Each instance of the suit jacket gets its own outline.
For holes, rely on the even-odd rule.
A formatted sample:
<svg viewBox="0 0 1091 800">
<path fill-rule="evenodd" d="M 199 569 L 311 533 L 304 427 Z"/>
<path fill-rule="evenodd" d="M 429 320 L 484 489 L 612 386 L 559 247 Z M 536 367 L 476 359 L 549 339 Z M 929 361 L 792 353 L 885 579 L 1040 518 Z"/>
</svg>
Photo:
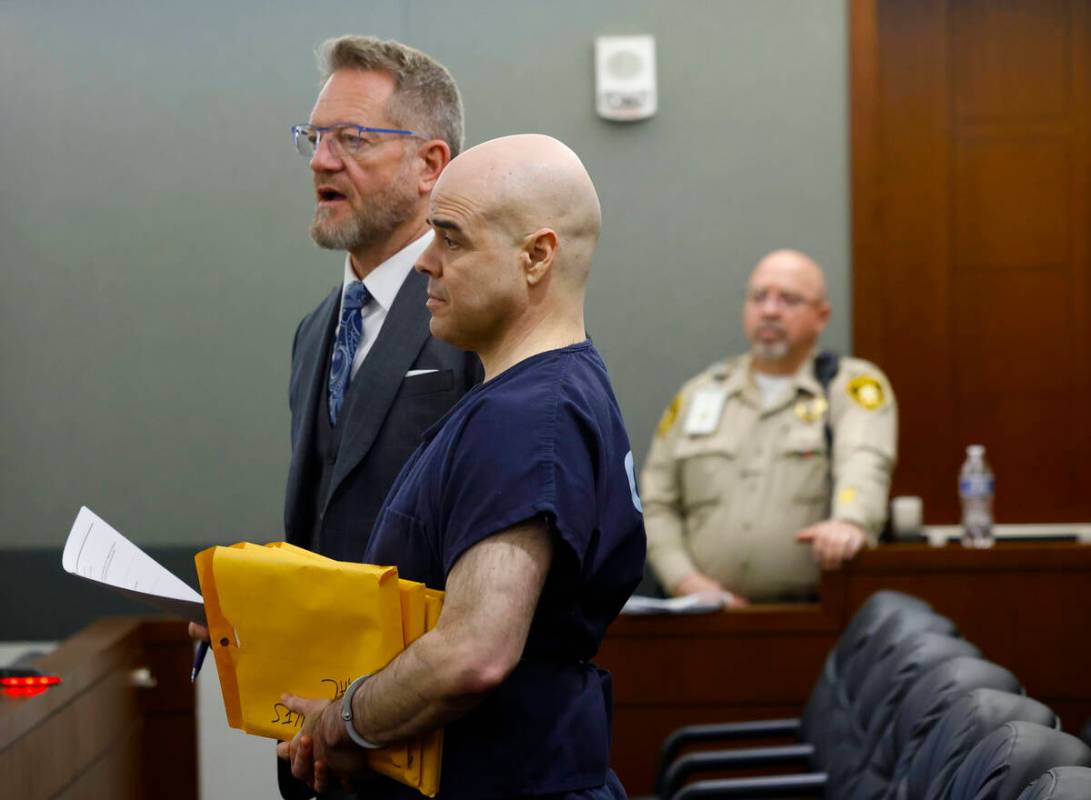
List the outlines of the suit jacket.
<svg viewBox="0 0 1091 800">
<path fill-rule="evenodd" d="M 293 345 L 290 391 L 292 457 L 288 476 L 284 517 L 286 540 L 309 548 L 318 514 L 322 521 L 321 554 L 340 560 L 361 560 L 375 520 L 388 491 L 406 459 L 417 446 L 424 431 L 442 417 L 457 400 L 483 377 L 479 359 L 429 335 L 430 314 L 425 305 L 427 278 L 414 271 L 407 276 L 388 313 L 378 337 L 354 378 L 341 413 L 342 438 L 325 497 L 315 497 L 320 479 L 315 446 L 315 421 L 322 408 L 327 384 L 327 357 L 336 326 L 341 288 L 336 289 L 299 325 Z M 406 377 L 408 371 L 428 369 L 436 372 Z"/>
<path fill-rule="evenodd" d="M 321 553 L 338 560 L 360 561 L 376 518 L 387 493 L 405 461 L 419 443 L 422 433 L 448 411 L 466 391 L 481 381 L 484 372 L 477 357 L 431 337 L 429 330 L 430 314 L 426 306 L 427 277 L 412 270 L 404 282 L 383 323 L 378 337 L 353 379 L 355 390 L 348 393 L 341 413 L 342 437 L 325 497 L 317 497 L 320 471 L 315 442 L 315 421 L 322 408 L 328 380 L 328 354 L 336 327 L 342 287 L 337 287 L 299 324 L 293 344 L 290 390 L 292 454 L 286 492 L 284 519 L 286 541 L 309 549 L 318 514 L 322 517 Z M 278 760 L 278 780 L 282 796 L 289 799 L 314 796 L 308 787 L 292 778 L 288 763 Z M 435 372 L 407 377 L 407 371 L 427 369 Z M 336 789 L 328 797 L 343 796 Z"/>
</svg>

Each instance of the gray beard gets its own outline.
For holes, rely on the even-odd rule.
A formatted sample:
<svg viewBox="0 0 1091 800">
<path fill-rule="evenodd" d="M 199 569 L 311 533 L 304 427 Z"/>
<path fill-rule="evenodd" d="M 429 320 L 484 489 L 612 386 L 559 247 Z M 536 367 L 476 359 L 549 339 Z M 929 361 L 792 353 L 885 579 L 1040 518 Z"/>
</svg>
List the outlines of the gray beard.
<svg viewBox="0 0 1091 800">
<path fill-rule="evenodd" d="M 411 191 L 409 171 L 403 168 L 394 183 L 378 194 L 368 198 L 365 208 L 355 216 L 337 225 L 325 218 L 328 213 L 323 209 L 317 209 L 310 228 L 310 235 L 316 244 L 324 249 L 351 251 L 367 248 L 386 241 L 397 228 L 414 217 L 418 209 L 419 197 Z"/>
<path fill-rule="evenodd" d="M 311 237 L 317 246 L 330 250 L 358 250 L 386 240 L 398 226 L 407 222 L 417 213 L 417 200 L 407 195 L 398 196 L 396 192 L 389 192 L 378 198 L 371 199 L 362 213 L 335 225 L 325 218 L 325 213 L 321 208 L 314 213 L 314 219 L 311 225 Z"/>
<path fill-rule="evenodd" d="M 752 357 L 764 362 L 775 362 L 783 359 L 789 354 L 789 343 L 785 341 L 780 341 L 768 344 L 759 342 L 752 343 L 751 350 Z"/>
</svg>

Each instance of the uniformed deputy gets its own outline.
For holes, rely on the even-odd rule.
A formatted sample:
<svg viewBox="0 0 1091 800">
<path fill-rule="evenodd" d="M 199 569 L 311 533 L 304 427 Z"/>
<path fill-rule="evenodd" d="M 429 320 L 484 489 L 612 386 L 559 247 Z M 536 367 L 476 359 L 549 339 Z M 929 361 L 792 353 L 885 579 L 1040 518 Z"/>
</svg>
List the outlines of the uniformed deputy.
<svg viewBox="0 0 1091 800">
<path fill-rule="evenodd" d="M 894 395 L 885 376 L 873 364 L 856 358 L 816 357 L 815 344 L 830 315 L 821 268 L 802 253 L 783 249 L 765 256 L 751 275 L 744 311 L 744 328 L 751 345 L 750 354 L 717 363 L 686 383 L 663 415 L 652 443 L 641 481 L 650 563 L 664 588 L 675 595 L 724 590 L 731 604 L 814 597 L 820 568 L 835 568 L 876 537 L 885 519 L 889 482 L 896 455 L 897 415 Z"/>
</svg>

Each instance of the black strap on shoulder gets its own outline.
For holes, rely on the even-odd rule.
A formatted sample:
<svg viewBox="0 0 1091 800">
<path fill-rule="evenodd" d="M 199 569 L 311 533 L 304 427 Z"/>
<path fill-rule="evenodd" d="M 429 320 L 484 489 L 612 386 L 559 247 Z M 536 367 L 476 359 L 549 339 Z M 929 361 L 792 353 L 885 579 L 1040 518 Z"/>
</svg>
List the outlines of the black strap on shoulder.
<svg viewBox="0 0 1091 800">
<path fill-rule="evenodd" d="M 827 401 L 827 411 L 824 426 L 826 448 L 832 464 L 833 431 L 830 423 L 829 404 L 829 387 L 839 371 L 840 361 L 840 356 L 836 353 L 829 351 L 821 351 L 816 355 L 814 363 L 814 375 L 821 387 Z"/>
</svg>

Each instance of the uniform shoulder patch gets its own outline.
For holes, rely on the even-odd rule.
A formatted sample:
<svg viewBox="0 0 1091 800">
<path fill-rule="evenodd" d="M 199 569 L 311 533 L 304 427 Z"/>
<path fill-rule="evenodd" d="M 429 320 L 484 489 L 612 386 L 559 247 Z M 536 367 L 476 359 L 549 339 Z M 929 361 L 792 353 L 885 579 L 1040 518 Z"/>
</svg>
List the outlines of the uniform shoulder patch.
<svg viewBox="0 0 1091 800">
<path fill-rule="evenodd" d="M 670 405 L 666 408 L 661 417 L 656 430 L 656 437 L 661 438 L 666 435 L 676 422 L 681 406 L 681 393 L 675 395 Z"/>
<path fill-rule="evenodd" d="M 868 410 L 880 409 L 887 401 L 882 385 L 878 379 L 869 375 L 860 375 L 850 380 L 846 386 L 846 390 L 851 399 L 862 407 Z"/>
</svg>

